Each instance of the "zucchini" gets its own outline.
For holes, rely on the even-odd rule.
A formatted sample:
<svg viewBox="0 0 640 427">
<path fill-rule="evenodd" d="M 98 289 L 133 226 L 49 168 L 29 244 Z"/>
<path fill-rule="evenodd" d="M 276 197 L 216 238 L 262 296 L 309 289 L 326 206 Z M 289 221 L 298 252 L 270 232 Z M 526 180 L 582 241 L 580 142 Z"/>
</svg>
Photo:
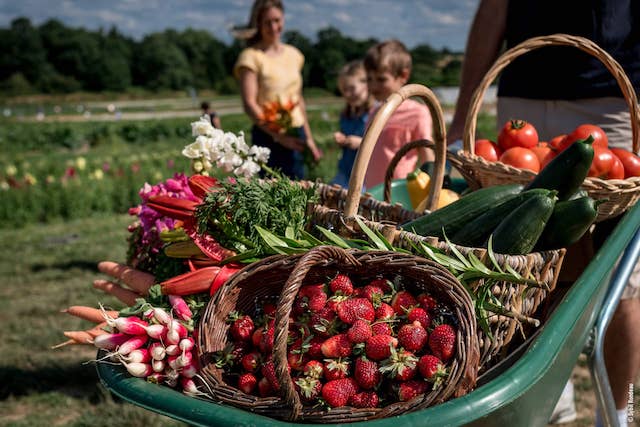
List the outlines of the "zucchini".
<svg viewBox="0 0 640 427">
<path fill-rule="evenodd" d="M 576 141 L 550 161 L 525 188 L 525 190 L 536 188 L 544 188 L 558 191 L 558 201 L 568 200 L 580 187 L 587 175 L 594 156 L 594 151 L 592 145 L 594 139 L 590 134 L 587 139 Z"/>
<path fill-rule="evenodd" d="M 565 248 L 577 242 L 595 221 L 598 213 L 598 205 L 604 201 L 596 201 L 590 197 L 587 196 L 556 203 L 552 214 L 548 221 L 540 238 L 536 245 L 536 250 L 549 250 L 561 248 Z"/>
<path fill-rule="evenodd" d="M 522 191 L 523 186 L 516 184 L 501 185 L 483 188 L 470 193 L 462 197 L 458 200 L 448 205 L 433 212 L 401 225 L 401 229 L 424 236 L 431 236 L 442 238 L 445 234 L 449 236 L 454 234 L 459 230 L 468 222 L 472 220 L 487 210 L 517 194 Z"/>
<path fill-rule="evenodd" d="M 557 198 L 557 191 L 549 191 L 545 194 L 536 194 L 526 200 L 505 217 L 498 225 L 492 234 L 492 245 L 494 252 L 503 254 L 518 255 L 530 253 L 534 248 L 545 227 L 548 220 L 552 214 Z"/>
<path fill-rule="evenodd" d="M 462 228 L 452 235 L 450 240 L 454 243 L 470 247 L 478 247 L 483 245 L 487 240 L 489 236 L 503 219 L 526 200 L 535 195 L 547 195 L 550 190 L 542 189 L 532 189 L 513 195 L 502 203 L 497 204 L 464 225 Z"/>
<path fill-rule="evenodd" d="M 583 189 L 580 189 L 577 191 L 566 200 L 571 200 L 580 198 L 584 197 L 588 197 L 589 195 L 587 191 Z"/>
</svg>

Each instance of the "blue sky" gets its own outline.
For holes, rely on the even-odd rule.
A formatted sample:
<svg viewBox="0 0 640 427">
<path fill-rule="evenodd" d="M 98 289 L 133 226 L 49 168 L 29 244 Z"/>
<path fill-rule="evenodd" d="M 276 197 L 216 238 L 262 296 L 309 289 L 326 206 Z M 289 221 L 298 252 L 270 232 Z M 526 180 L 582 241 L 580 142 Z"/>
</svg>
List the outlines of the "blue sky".
<svg viewBox="0 0 640 427">
<path fill-rule="evenodd" d="M 479 0 L 285 0 L 286 18 L 286 29 L 295 29 L 313 39 L 318 30 L 332 25 L 346 35 L 360 39 L 374 37 L 380 40 L 393 37 L 401 40 L 410 47 L 426 42 L 437 49 L 445 47 L 459 52 L 464 49 L 469 26 Z M 22 0 L 0 0 L 0 27 L 7 27 L 14 18 L 21 16 L 28 17 L 36 26 L 53 17 L 72 27 L 83 27 L 90 30 L 115 26 L 124 34 L 138 39 L 147 34 L 169 28 L 180 30 L 187 28 L 205 29 L 227 44 L 230 40 L 228 29 L 231 24 L 245 24 L 253 0 Z"/>
</svg>

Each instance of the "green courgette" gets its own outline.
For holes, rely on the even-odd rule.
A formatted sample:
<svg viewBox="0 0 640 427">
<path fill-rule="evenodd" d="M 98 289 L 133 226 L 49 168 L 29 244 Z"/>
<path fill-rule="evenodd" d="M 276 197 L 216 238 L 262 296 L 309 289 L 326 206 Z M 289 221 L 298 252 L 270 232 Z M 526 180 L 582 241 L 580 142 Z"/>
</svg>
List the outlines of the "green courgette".
<svg viewBox="0 0 640 427">
<path fill-rule="evenodd" d="M 442 238 L 445 234 L 449 236 L 453 235 L 467 223 L 475 218 L 487 210 L 501 203 L 522 191 L 523 186 L 516 184 L 508 184 L 483 188 L 470 193 L 450 204 L 433 212 L 401 225 L 401 229 L 424 236 L 432 236 Z"/>
<path fill-rule="evenodd" d="M 504 201 L 504 202 L 497 204 L 467 223 L 449 239 L 454 243 L 471 247 L 478 247 L 483 245 L 487 240 L 489 236 L 503 219 L 511 212 L 523 203 L 529 198 L 535 195 L 547 196 L 550 190 L 542 189 L 532 189 L 514 195 Z"/>
<path fill-rule="evenodd" d="M 549 250 L 561 248 L 565 248 L 577 242 L 587 231 L 597 218 L 598 210 L 598 206 L 603 201 L 597 201 L 587 196 L 556 203 L 552 214 L 547 223 L 543 232 L 536 245 L 536 250 Z"/>
<path fill-rule="evenodd" d="M 558 191 L 558 201 L 568 200 L 580 187 L 587 175 L 594 156 L 594 151 L 592 145 L 594 140 L 591 135 L 586 139 L 576 141 L 550 161 L 524 189 L 543 188 Z"/>
<path fill-rule="evenodd" d="M 492 234 L 492 243 L 493 251 L 497 253 L 514 255 L 527 254 L 533 250 L 546 225 L 553 211 L 557 198 L 557 192 L 548 190 L 546 194 L 537 194 L 527 199 L 504 218 L 498 225 Z"/>
</svg>

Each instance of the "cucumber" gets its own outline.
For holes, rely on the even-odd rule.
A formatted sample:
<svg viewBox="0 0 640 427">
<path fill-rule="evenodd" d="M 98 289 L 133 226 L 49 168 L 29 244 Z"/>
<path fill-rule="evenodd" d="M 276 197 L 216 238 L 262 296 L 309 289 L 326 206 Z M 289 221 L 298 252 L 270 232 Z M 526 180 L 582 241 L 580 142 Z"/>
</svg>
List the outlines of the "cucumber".
<svg viewBox="0 0 640 427">
<path fill-rule="evenodd" d="M 470 247 L 478 247 L 483 245 L 487 240 L 489 236 L 503 219 L 511 212 L 529 198 L 535 195 L 547 195 L 550 190 L 542 189 L 532 189 L 513 195 L 502 203 L 496 205 L 472 220 L 468 222 L 449 239 L 454 243 Z"/>
<path fill-rule="evenodd" d="M 590 134 L 587 139 L 576 141 L 550 161 L 525 188 L 525 190 L 536 188 L 544 188 L 558 191 L 558 201 L 568 200 L 580 187 L 587 175 L 594 156 L 594 151 L 592 145 L 594 139 Z"/>
<path fill-rule="evenodd" d="M 536 194 L 526 200 L 505 217 L 498 225 L 492 234 L 492 245 L 494 252 L 503 254 L 518 255 L 530 253 L 534 248 L 545 227 L 548 220 L 552 214 L 557 198 L 557 192 L 548 190 L 546 194 Z"/>
<path fill-rule="evenodd" d="M 401 229 L 424 236 L 431 236 L 442 238 L 445 234 L 449 236 L 453 235 L 467 223 L 494 206 L 501 203 L 522 191 L 523 186 L 515 183 L 484 188 L 480 189 L 462 197 L 458 200 L 448 205 L 433 212 L 401 225 Z"/>
<path fill-rule="evenodd" d="M 584 197 L 588 197 L 589 195 L 587 191 L 582 189 L 580 189 L 577 191 L 566 200 L 571 200 L 580 198 Z"/>
<path fill-rule="evenodd" d="M 590 197 L 587 196 L 556 203 L 552 214 L 547 223 L 543 232 L 536 245 L 536 250 L 549 250 L 561 248 L 565 248 L 577 242 L 595 221 L 598 213 L 598 205 L 603 201 L 596 201 Z"/>
</svg>

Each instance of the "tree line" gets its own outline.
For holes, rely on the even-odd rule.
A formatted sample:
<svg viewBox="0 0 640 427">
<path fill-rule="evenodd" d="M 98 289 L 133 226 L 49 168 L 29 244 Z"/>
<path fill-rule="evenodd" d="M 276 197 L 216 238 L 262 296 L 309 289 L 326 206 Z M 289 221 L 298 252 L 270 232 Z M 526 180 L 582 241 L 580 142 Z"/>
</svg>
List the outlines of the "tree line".
<svg viewBox="0 0 640 427">
<path fill-rule="evenodd" d="M 221 94 L 237 93 L 238 87 L 231 74 L 232 66 L 244 45 L 236 40 L 228 45 L 212 36 L 208 31 L 195 29 L 179 31 L 172 29 L 149 34 L 137 41 L 120 33 L 115 26 L 108 30 L 89 31 L 83 28 L 70 28 L 54 18 L 36 26 L 27 18 L 21 17 L 12 21 L 9 28 L 0 28 L 0 91 L 6 95 L 37 93 L 69 93 L 79 91 L 100 92 L 104 91 L 119 92 L 140 89 L 151 91 L 197 89 L 212 89 Z M 345 62 L 362 57 L 368 47 L 379 40 L 373 39 L 359 40 L 343 35 L 337 28 L 329 27 L 318 31 L 315 42 L 298 31 L 287 31 L 282 39 L 301 50 L 306 59 L 303 75 L 306 87 L 316 87 L 335 92 L 337 71 Z M 462 55 L 445 49 L 437 50 L 425 43 L 411 49 L 414 66 L 411 80 L 432 86 L 454 86 L 458 84 Z"/>
</svg>

